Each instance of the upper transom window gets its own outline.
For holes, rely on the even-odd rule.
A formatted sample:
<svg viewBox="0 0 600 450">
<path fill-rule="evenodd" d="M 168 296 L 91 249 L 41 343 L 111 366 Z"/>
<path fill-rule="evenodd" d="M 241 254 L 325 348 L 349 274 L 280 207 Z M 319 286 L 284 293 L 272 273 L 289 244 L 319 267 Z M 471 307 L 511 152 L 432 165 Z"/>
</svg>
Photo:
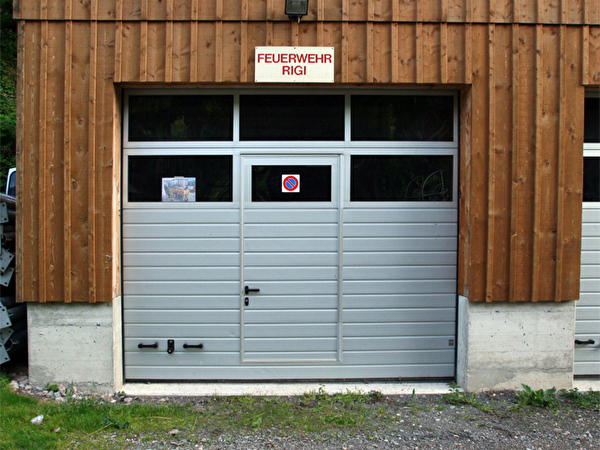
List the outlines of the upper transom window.
<svg viewBox="0 0 600 450">
<path fill-rule="evenodd" d="M 229 95 L 131 95 L 129 99 L 129 141 L 231 141 L 233 137 L 233 97 Z"/>
<path fill-rule="evenodd" d="M 361 94 L 340 93 L 328 94 L 297 93 L 291 94 L 260 94 L 254 93 L 202 95 L 170 94 L 164 95 L 133 93 L 129 95 L 127 138 L 128 142 L 203 142 L 226 141 L 257 142 L 262 141 L 307 141 L 410 142 L 429 142 L 446 143 L 455 141 L 455 96 L 451 94 L 397 94 L 393 93 Z"/>
<path fill-rule="evenodd" d="M 345 100 L 343 95 L 240 95 L 240 141 L 344 141 L 344 106 Z"/>
<path fill-rule="evenodd" d="M 432 95 L 423 96 L 415 95 L 353 95 L 351 104 L 352 128 L 351 136 L 353 141 L 444 141 L 448 142 L 453 140 L 454 107 L 452 96 Z"/>
</svg>

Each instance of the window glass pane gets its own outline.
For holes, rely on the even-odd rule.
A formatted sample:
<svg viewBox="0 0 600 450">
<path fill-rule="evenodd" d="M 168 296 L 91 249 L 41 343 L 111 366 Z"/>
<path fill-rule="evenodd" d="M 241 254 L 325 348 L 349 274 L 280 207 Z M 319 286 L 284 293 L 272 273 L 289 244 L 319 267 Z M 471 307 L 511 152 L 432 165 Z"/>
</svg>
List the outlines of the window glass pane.
<svg viewBox="0 0 600 450">
<path fill-rule="evenodd" d="M 352 120 L 351 140 L 362 141 L 453 141 L 453 119 L 454 101 L 452 96 L 382 95 L 352 95 L 351 100 L 352 110 L 351 114 Z"/>
<path fill-rule="evenodd" d="M 363 155 L 351 156 L 351 201 L 452 201 L 453 171 L 453 157 L 449 155 L 434 156 L 390 155 L 377 155 L 373 156 Z"/>
<path fill-rule="evenodd" d="M 584 142 L 589 143 L 600 143 L 600 97 L 585 97 L 585 106 L 584 115 L 585 119 L 584 126 Z"/>
<path fill-rule="evenodd" d="M 584 202 L 600 202 L 600 157 L 584 157 L 584 176 L 583 199 Z"/>
<path fill-rule="evenodd" d="M 331 166 L 318 166 L 314 165 L 306 166 L 298 165 L 290 166 L 252 165 L 252 202 L 307 202 L 311 201 L 322 202 L 331 202 Z M 299 184 L 299 188 L 295 186 L 296 181 L 292 180 L 288 188 L 291 192 L 287 191 L 283 186 L 284 180 L 292 175 Z"/>
<path fill-rule="evenodd" d="M 128 156 L 128 202 L 163 202 L 163 194 L 171 200 L 180 201 L 185 200 L 185 186 L 180 186 L 184 193 L 168 192 L 162 179 L 172 179 L 176 177 L 182 177 L 193 180 L 185 183 L 191 191 L 188 200 L 199 202 L 232 202 L 232 156 L 184 156 Z"/>
<path fill-rule="evenodd" d="M 129 97 L 129 141 L 225 141 L 233 139 L 233 96 L 209 95 L 204 96 L 194 95 L 137 96 L 133 95 Z"/>
<path fill-rule="evenodd" d="M 16 197 L 16 180 L 17 172 L 15 171 L 13 172 L 12 172 L 8 181 L 8 188 L 7 195 L 11 196 Z"/>
<path fill-rule="evenodd" d="M 240 99 L 240 139 L 245 141 L 266 140 L 278 140 L 287 141 L 291 140 L 308 141 L 323 140 L 327 141 L 336 140 L 344 140 L 344 95 L 280 95 L 258 95 L 254 96 L 242 95 Z"/>
</svg>

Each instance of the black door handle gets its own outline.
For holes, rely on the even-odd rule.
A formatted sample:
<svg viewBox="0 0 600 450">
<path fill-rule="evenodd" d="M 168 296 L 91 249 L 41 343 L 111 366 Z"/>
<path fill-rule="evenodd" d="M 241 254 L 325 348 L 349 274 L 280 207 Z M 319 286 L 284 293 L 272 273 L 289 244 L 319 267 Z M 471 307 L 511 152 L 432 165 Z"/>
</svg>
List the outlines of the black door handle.
<svg viewBox="0 0 600 450">
<path fill-rule="evenodd" d="M 192 348 L 196 348 L 201 349 L 203 348 L 203 344 L 202 343 L 198 344 L 190 344 L 184 343 L 183 346 L 184 349 Z"/>
<path fill-rule="evenodd" d="M 158 348 L 158 343 L 154 342 L 156 343 L 150 344 L 146 344 L 140 343 L 138 344 L 138 348 Z"/>
<path fill-rule="evenodd" d="M 251 292 L 260 292 L 260 289 L 256 288 L 252 289 L 248 287 L 250 286 L 245 286 L 244 289 L 244 293 L 247 294 Z"/>
<path fill-rule="evenodd" d="M 595 341 L 591 339 L 589 339 L 585 341 L 577 340 L 575 340 L 575 344 L 578 345 L 591 345 L 595 344 Z"/>
</svg>

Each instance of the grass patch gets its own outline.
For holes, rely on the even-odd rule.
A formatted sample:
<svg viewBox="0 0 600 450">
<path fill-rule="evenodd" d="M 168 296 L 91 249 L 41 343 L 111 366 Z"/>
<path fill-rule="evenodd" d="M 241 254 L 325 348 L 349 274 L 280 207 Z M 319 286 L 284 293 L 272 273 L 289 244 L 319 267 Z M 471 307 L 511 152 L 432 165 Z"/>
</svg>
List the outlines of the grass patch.
<svg viewBox="0 0 600 450">
<path fill-rule="evenodd" d="M 573 404 L 578 407 L 584 409 L 591 409 L 595 411 L 600 411 L 600 391 L 589 391 L 584 393 L 580 392 L 577 388 L 570 390 L 561 390 L 559 393 L 562 398 L 566 399 Z"/>
<path fill-rule="evenodd" d="M 0 376 L 0 420 L 2 427 L 0 438 L 0 450 L 27 449 L 116 448 L 130 436 L 143 436 L 148 439 L 169 437 L 169 430 L 177 429 L 191 440 L 199 431 L 215 436 L 225 433 L 234 433 L 246 430 L 269 429 L 281 429 L 288 433 L 329 432 L 342 428 L 366 431 L 370 429 L 370 418 L 382 415 L 382 408 L 372 405 L 380 400 L 381 394 L 375 393 L 364 394 L 350 391 L 343 394 L 329 395 L 320 390 L 294 399 L 246 396 L 230 397 L 213 397 L 198 405 L 104 403 L 94 397 L 60 403 L 32 398 L 15 394 L 10 387 L 6 376 Z M 39 415 L 45 415 L 41 425 L 34 425 L 29 421 Z"/>
</svg>

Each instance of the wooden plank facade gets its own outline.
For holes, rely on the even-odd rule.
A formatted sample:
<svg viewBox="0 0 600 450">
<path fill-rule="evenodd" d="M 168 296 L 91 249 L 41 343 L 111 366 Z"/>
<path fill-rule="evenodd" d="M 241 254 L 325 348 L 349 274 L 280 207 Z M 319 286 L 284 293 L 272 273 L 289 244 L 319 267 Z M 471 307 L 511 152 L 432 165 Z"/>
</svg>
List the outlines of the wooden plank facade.
<svg viewBox="0 0 600 450">
<path fill-rule="evenodd" d="M 310 0 L 309 13 L 299 24 L 284 15 L 284 1 L 267 0 L 151 0 L 123 1 L 23 0 L 15 2 L 15 16 L 19 19 L 18 180 L 18 296 L 21 302 L 106 302 L 120 295 L 121 89 L 131 87 L 254 87 L 254 46 L 331 46 L 335 48 L 335 85 L 339 87 L 413 87 L 455 89 L 461 92 L 460 139 L 460 198 L 459 293 L 474 301 L 552 301 L 575 300 L 579 297 L 583 148 L 583 109 L 585 88 L 600 88 L 600 4 L 594 0 L 414 0 Z"/>
</svg>

